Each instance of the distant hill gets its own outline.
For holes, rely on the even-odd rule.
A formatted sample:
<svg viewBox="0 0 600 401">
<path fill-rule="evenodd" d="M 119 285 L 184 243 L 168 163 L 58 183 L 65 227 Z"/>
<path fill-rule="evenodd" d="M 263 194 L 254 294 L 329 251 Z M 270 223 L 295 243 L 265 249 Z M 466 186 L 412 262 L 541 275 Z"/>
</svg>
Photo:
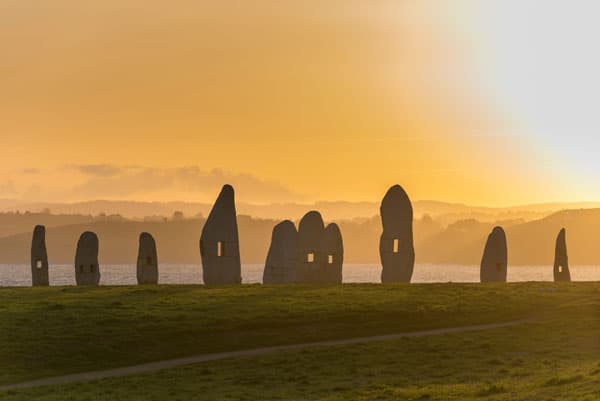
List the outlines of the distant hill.
<svg viewBox="0 0 600 401">
<path fill-rule="evenodd" d="M 446 226 L 428 216 L 415 220 L 414 226 L 417 261 L 423 263 L 458 264 L 479 264 L 487 236 L 495 225 L 500 224 L 506 228 L 509 245 L 509 260 L 511 265 L 545 264 L 550 266 L 553 262 L 555 238 L 562 227 L 566 227 L 571 264 L 600 265 L 600 209 L 562 211 L 538 220 L 528 222 L 518 219 L 489 223 L 471 219 L 459 221 Z M 163 262 L 187 263 L 200 264 L 198 243 L 204 219 L 200 218 L 179 220 L 137 221 L 111 216 L 80 223 L 61 226 L 49 226 L 47 230 L 48 251 L 51 263 L 72 263 L 78 236 L 85 230 L 95 231 L 100 239 L 100 263 L 134 263 L 136 259 L 139 233 L 145 231 L 152 233 L 157 241 L 159 257 Z M 378 244 L 381 231 L 381 224 L 378 216 L 367 219 L 343 220 L 338 222 L 343 235 L 345 250 L 345 262 L 379 264 Z M 279 220 L 271 219 L 261 219 L 240 215 L 238 219 L 243 263 L 264 263 L 270 240 L 272 229 Z M 32 223 L 25 232 L 0 238 L 0 263 L 29 263 Z M 33 219 L 31 215 L 18 215 L 29 223 Z"/>
<path fill-rule="evenodd" d="M 0 237 L 3 237 L 20 233 L 32 231 L 35 225 L 40 224 L 50 227 L 54 227 L 77 224 L 82 224 L 94 221 L 95 218 L 89 215 L 59 215 L 43 213 L 0 213 Z"/>
<path fill-rule="evenodd" d="M 119 221 L 95 221 L 86 223 L 47 228 L 46 238 L 50 263 L 56 264 L 73 263 L 77 241 L 83 231 L 90 230 L 97 233 L 100 241 L 100 262 L 110 264 L 135 263 L 137 257 L 139 233 L 144 232 L 151 232 L 157 241 L 159 258 L 164 262 L 189 263 L 200 264 L 199 240 L 204 219 L 187 219 L 182 221 L 146 222 L 125 220 Z M 243 238 L 242 245 L 242 254 L 245 259 L 254 262 L 262 260 L 274 222 L 265 220 L 258 221 L 240 215 L 238 222 Z M 29 232 L 0 238 L 0 263 L 29 263 L 31 233 Z"/>
<path fill-rule="evenodd" d="M 47 228 L 47 246 L 51 263 L 72 263 L 78 238 L 83 231 L 90 230 L 97 233 L 100 241 L 100 262 L 109 264 L 134 263 L 136 259 L 139 233 L 146 231 L 152 233 L 157 242 L 159 257 L 162 261 L 180 263 L 200 263 L 199 248 L 199 239 L 204 222 L 203 218 L 149 222 L 128 220 L 123 218 L 110 217 L 108 218 L 96 218 L 86 223 Z M 345 253 L 345 261 L 352 263 L 378 263 L 378 243 L 382 224 L 377 216 L 370 219 L 339 222 L 344 237 Z M 238 219 L 241 254 L 243 263 L 264 263 L 270 242 L 273 227 L 277 224 L 278 220 L 253 218 L 248 216 L 240 215 Z M 29 263 L 30 246 L 32 225 L 27 232 L 0 238 L 0 263 Z M 440 231 L 444 228 L 430 218 L 415 221 L 415 238 L 420 239 Z"/>
<path fill-rule="evenodd" d="M 509 250 L 509 263 L 513 265 L 553 265 L 555 241 L 561 228 L 566 228 L 570 263 L 581 265 L 600 265 L 600 209 L 564 210 L 539 220 L 517 224 L 504 224 L 507 234 Z M 423 262 L 437 263 L 480 264 L 483 249 L 489 233 L 496 224 L 479 222 L 474 220 L 468 220 L 455 223 L 439 233 L 419 243 L 418 250 L 418 258 Z"/>
<path fill-rule="evenodd" d="M 170 217 L 178 210 L 188 217 L 207 216 L 212 206 L 208 203 L 180 202 L 148 202 L 100 200 L 72 203 L 39 203 L 0 199 L 0 212 L 50 212 L 55 215 L 71 215 L 96 216 L 100 214 L 118 214 L 128 218 L 139 219 L 150 216 Z M 429 215 L 441 223 L 447 225 L 459 220 L 472 219 L 490 222 L 501 220 L 523 219 L 528 221 L 538 219 L 561 210 L 588 208 L 600 208 L 600 203 L 564 203 L 540 204 L 499 208 L 492 208 L 425 200 L 414 202 L 415 217 L 419 218 L 425 215 Z M 236 206 L 238 213 L 264 219 L 300 219 L 308 210 L 319 210 L 323 215 L 332 220 L 350 220 L 356 218 L 370 218 L 379 214 L 379 202 L 356 202 L 332 201 L 307 204 L 294 203 L 254 204 L 238 202 Z"/>
</svg>

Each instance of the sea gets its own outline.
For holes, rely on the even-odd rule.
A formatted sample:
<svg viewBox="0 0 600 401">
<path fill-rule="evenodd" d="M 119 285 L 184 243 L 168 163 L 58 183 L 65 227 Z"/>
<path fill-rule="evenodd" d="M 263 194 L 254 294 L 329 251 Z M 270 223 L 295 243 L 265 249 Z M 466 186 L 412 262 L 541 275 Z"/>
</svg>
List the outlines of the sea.
<svg viewBox="0 0 600 401">
<path fill-rule="evenodd" d="M 413 283 L 468 283 L 479 282 L 479 266 L 473 265 L 454 265 L 416 264 L 412 280 Z M 202 284 L 202 270 L 200 265 L 162 263 L 159 267 L 159 284 Z M 119 265 L 100 265 L 101 285 L 133 285 L 137 284 L 136 275 L 136 267 L 133 263 Z M 345 264 L 343 268 L 343 283 L 381 283 L 381 266 L 376 264 Z M 508 266 L 508 282 L 549 281 L 553 281 L 553 266 Z M 0 264 L 0 286 L 8 287 L 31 286 L 31 267 L 27 264 Z M 74 265 L 51 265 L 49 269 L 50 284 L 54 286 L 64 286 L 75 285 Z M 572 281 L 600 281 L 600 266 L 570 266 Z M 264 264 L 243 264 L 242 269 L 242 277 L 243 283 L 262 283 Z"/>
</svg>

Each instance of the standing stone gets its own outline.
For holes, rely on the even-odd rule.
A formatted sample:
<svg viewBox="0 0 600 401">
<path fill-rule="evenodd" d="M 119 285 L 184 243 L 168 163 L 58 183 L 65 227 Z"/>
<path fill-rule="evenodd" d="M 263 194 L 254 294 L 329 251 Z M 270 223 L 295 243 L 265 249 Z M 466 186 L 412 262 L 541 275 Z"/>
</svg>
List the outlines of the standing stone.
<svg viewBox="0 0 600 401">
<path fill-rule="evenodd" d="M 485 248 L 481 264 L 480 273 L 480 279 L 482 283 L 489 282 L 507 282 L 507 276 L 508 256 L 506 235 L 504 229 L 500 227 L 496 227 L 489 236 Z"/>
<path fill-rule="evenodd" d="M 324 223 L 321 214 L 316 211 L 310 211 L 302 218 L 299 224 L 298 235 L 297 278 L 300 283 L 313 283 L 321 281 L 320 276 L 321 272 L 320 265 L 321 255 L 320 257 L 322 240 L 324 233 Z"/>
<path fill-rule="evenodd" d="M 333 223 L 326 227 L 323 235 L 320 250 L 320 265 L 321 273 L 320 275 L 321 281 L 328 283 L 342 283 L 343 278 L 342 275 L 344 251 L 341 232 L 337 224 Z"/>
<path fill-rule="evenodd" d="M 49 266 L 45 238 L 45 227 L 40 225 L 35 227 L 33 234 L 31 249 L 31 260 L 32 282 L 33 286 L 49 286 Z"/>
<path fill-rule="evenodd" d="M 413 210 L 411 202 L 407 194 L 401 186 L 395 185 L 389 189 L 382 201 L 380 211 L 383 228 L 383 232 L 380 239 L 380 255 L 382 266 L 382 283 L 410 283 L 414 269 L 415 257 L 415 253 L 413 239 Z"/>
<path fill-rule="evenodd" d="M 263 284 L 277 284 L 292 283 L 296 281 L 296 260 L 298 252 L 297 248 L 298 244 L 298 233 L 293 222 L 287 220 L 280 223 L 274 227 L 272 235 L 271 243 L 265 265 L 263 280 Z"/>
<path fill-rule="evenodd" d="M 200 241 L 200 250 L 203 268 L 203 277 L 205 285 L 241 284 L 241 267 L 237 221 L 233 186 L 225 185 L 222 189 L 213 207 L 203 228 Z"/>
<path fill-rule="evenodd" d="M 100 281 L 100 273 L 98 260 L 99 244 L 98 238 L 96 234 L 88 231 L 83 233 L 80 237 L 78 242 L 75 260 L 76 280 L 77 285 L 98 285 Z"/>
<path fill-rule="evenodd" d="M 158 265 L 156 244 L 152 235 L 145 232 L 140 234 L 139 241 L 139 246 L 137 262 L 137 280 L 139 285 L 148 284 L 158 284 Z"/>
<path fill-rule="evenodd" d="M 570 272 L 569 267 L 567 247 L 566 240 L 566 230 L 563 228 L 560 232 L 556 240 L 555 255 L 554 270 L 553 270 L 555 282 L 570 282 L 571 280 Z"/>
</svg>

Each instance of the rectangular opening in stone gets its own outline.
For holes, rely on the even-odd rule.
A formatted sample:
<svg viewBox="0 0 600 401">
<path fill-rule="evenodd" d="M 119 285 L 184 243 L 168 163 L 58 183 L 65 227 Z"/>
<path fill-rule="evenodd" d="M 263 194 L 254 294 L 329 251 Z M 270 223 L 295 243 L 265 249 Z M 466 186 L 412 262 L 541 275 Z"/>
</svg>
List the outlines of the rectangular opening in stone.
<svg viewBox="0 0 600 401">
<path fill-rule="evenodd" d="M 220 257 L 224 256 L 224 243 L 222 241 L 218 241 L 217 244 L 217 256 Z"/>
<path fill-rule="evenodd" d="M 42 260 L 36 260 L 35 265 L 37 269 L 41 269 L 43 266 Z"/>
<path fill-rule="evenodd" d="M 393 253 L 399 253 L 399 239 L 394 239 L 393 242 Z"/>
<path fill-rule="evenodd" d="M 558 269 L 559 273 L 562 273 L 563 271 L 563 267 L 561 266 L 560 265 Z"/>
<path fill-rule="evenodd" d="M 328 264 L 333 264 L 334 260 L 334 256 L 332 255 L 328 255 Z"/>
<path fill-rule="evenodd" d="M 309 252 L 307 255 L 307 263 L 313 263 L 315 260 L 315 253 L 313 252 Z"/>
</svg>

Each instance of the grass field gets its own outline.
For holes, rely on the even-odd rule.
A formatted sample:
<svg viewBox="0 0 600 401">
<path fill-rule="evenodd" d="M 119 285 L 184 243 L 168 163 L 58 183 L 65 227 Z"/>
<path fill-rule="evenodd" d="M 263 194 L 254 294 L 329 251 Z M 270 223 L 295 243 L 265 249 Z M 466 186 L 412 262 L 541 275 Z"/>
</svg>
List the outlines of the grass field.
<svg viewBox="0 0 600 401">
<path fill-rule="evenodd" d="M 422 329 L 451 327 L 535 317 L 534 323 L 486 331 L 405 339 L 368 344 L 288 351 L 265 356 L 210 362 L 145 375 L 0 393 L 0 399 L 17 400 L 335 400 L 452 400 L 476 399 L 521 400 L 600 400 L 600 283 L 524 283 L 503 285 L 455 284 L 414 285 L 349 285 L 330 287 L 283 286 L 279 287 L 249 286 L 210 289 L 198 286 L 0 289 L 0 384 L 7 384 L 38 378 L 212 352 L 411 331 Z"/>
</svg>

